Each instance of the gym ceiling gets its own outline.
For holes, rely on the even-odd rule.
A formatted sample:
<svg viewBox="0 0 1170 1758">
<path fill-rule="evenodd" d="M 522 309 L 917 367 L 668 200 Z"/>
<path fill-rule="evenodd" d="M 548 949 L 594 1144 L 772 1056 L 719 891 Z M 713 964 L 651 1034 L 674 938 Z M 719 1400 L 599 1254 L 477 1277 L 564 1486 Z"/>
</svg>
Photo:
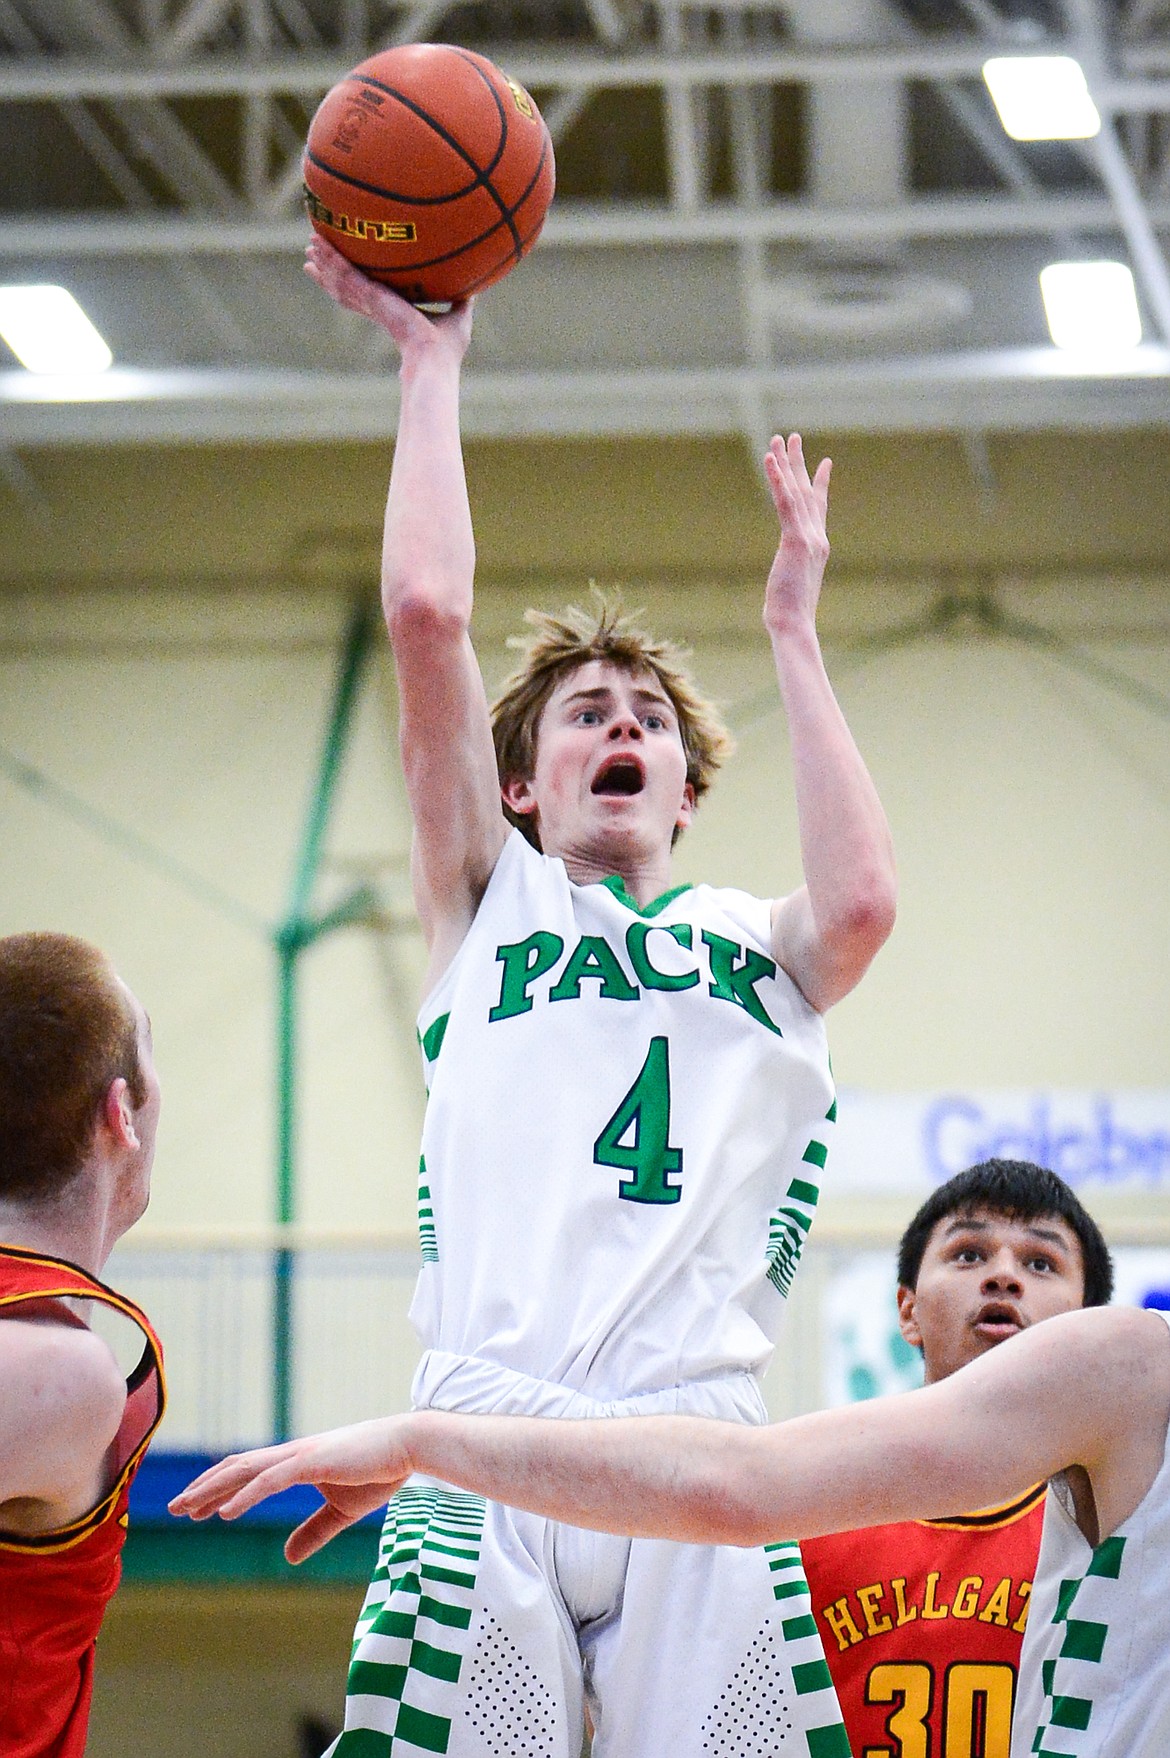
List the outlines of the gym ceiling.
<svg viewBox="0 0 1170 1758">
<path fill-rule="evenodd" d="M 537 96 L 557 144 L 559 194 L 540 246 L 524 267 L 482 301 L 464 407 L 469 435 L 500 438 L 744 434 L 757 447 L 775 423 L 860 433 L 950 432 L 977 448 L 981 432 L 1157 427 L 1170 412 L 1170 2 L 1162 0 L 800 0 L 504 0 L 472 5 L 426 0 L 0 0 L 0 282 L 60 282 L 74 293 L 113 348 L 115 367 L 84 384 L 46 380 L 0 365 L 0 414 L 7 448 L 167 441 L 361 441 L 393 432 L 383 339 L 323 302 L 301 274 L 300 147 L 322 93 L 360 58 L 397 42 L 451 39 L 487 53 Z M 1124 358 L 1089 362 L 1050 346 L 1037 281 L 1047 261 L 1112 257 L 1133 267 L 1147 339 Z M 1096 141 L 1012 143 L 1002 129 L 980 75 L 991 54 L 1074 53 L 1085 69 L 1104 124 Z"/>
</svg>

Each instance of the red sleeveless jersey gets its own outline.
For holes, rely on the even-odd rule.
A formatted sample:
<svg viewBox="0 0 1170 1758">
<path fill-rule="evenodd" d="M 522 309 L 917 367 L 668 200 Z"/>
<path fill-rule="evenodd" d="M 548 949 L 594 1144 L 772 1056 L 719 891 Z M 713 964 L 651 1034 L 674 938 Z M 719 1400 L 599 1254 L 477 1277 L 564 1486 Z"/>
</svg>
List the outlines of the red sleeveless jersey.
<svg viewBox="0 0 1170 1758">
<path fill-rule="evenodd" d="M 4 1758 L 83 1758 L 91 1698 L 95 1644 L 105 1609 L 120 1580 L 130 1482 L 162 1415 L 165 1396 L 161 1345 L 144 1314 L 133 1303 L 71 1264 L 24 1249 L 0 1245 L 0 1321 L 18 1316 L 22 1302 L 87 1298 L 119 1310 L 139 1326 L 146 1340 L 141 1359 L 127 1383 L 126 1410 L 114 1445 L 115 1480 L 106 1495 L 86 1514 L 59 1530 L 28 1536 L 0 1533 L 0 1751 Z"/>
<path fill-rule="evenodd" d="M 1041 1533 L 1045 1489 L 1041 1484 L 1010 1505 L 944 1520 L 899 1523 L 805 1540 L 801 1547 L 817 1622 L 855 1758 L 1009 1758 L 1010 1730 L 1018 1664 Z"/>
</svg>

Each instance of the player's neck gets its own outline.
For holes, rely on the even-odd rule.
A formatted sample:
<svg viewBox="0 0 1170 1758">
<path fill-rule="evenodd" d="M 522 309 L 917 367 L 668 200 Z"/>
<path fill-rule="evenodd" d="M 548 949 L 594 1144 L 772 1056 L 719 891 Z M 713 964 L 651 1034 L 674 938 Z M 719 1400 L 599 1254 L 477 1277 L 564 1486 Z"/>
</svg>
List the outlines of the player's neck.
<svg viewBox="0 0 1170 1758">
<path fill-rule="evenodd" d="M 560 856 L 570 877 L 578 886 L 596 883 L 616 875 L 621 880 L 625 890 L 640 907 L 644 907 L 669 890 L 672 884 L 672 864 L 670 852 L 642 853 L 604 849 L 585 849 L 545 850 Z"/>
<path fill-rule="evenodd" d="M 0 1201 L 0 1242 L 65 1260 L 95 1276 L 99 1275 L 121 1230 L 113 1226 L 111 1214 L 99 1188 L 83 1174 L 55 1201 L 36 1203 Z"/>
</svg>

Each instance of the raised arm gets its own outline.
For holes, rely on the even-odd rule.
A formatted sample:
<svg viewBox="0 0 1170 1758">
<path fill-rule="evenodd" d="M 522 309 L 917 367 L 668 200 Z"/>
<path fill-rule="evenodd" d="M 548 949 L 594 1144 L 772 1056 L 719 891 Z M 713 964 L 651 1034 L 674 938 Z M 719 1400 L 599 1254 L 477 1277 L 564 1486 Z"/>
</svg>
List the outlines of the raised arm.
<svg viewBox="0 0 1170 1758">
<path fill-rule="evenodd" d="M 830 461 L 823 461 L 810 481 L 798 435 L 773 440 L 764 465 L 781 524 L 781 541 L 767 582 L 764 619 L 771 643 L 790 735 L 805 885 L 773 908 L 773 954 L 817 1010 L 826 1010 L 855 986 L 892 929 L 895 909 L 895 873 L 890 833 L 877 793 L 830 686 L 817 638 L 815 615 L 829 548 L 826 530 Z"/>
<path fill-rule="evenodd" d="M 0 1321 L 0 1530 L 27 1536 L 54 1529 L 88 1512 L 107 1488 L 106 1458 L 124 1413 L 126 1386 L 110 1348 L 86 1328 L 67 1322 L 6 1319 Z"/>
<path fill-rule="evenodd" d="M 439 318 L 428 317 L 362 274 L 322 240 L 315 239 L 307 252 L 306 272 L 340 304 L 367 317 L 391 334 L 401 355 L 401 407 L 384 526 L 382 597 L 397 670 L 402 759 L 415 830 L 413 866 L 416 899 L 431 950 L 430 977 L 436 979 L 462 940 L 508 833 L 501 805 L 484 687 L 469 635 L 475 554 L 459 432 L 459 374 L 471 333 L 470 301 Z"/>
<path fill-rule="evenodd" d="M 429 1411 L 375 1421 L 225 1460 L 184 1491 L 171 1508 L 199 1519 L 219 1510 L 231 1518 L 291 1483 L 315 1483 L 326 1504 L 292 1535 L 286 1550 L 298 1562 L 382 1501 L 414 1471 L 572 1524 L 634 1536 L 746 1545 L 914 1518 L 938 1517 L 1003 1502 L 1065 1468 L 1080 1467 L 1090 1488 L 1087 1535 L 1094 1544 L 1127 1517 L 1145 1496 L 1162 1462 L 1170 1407 L 1170 1333 L 1160 1318 L 1130 1309 L 1096 1308 L 1047 1320 L 933 1386 L 760 1429 L 690 1417 L 641 1417 L 592 1421 L 476 1416 Z"/>
</svg>

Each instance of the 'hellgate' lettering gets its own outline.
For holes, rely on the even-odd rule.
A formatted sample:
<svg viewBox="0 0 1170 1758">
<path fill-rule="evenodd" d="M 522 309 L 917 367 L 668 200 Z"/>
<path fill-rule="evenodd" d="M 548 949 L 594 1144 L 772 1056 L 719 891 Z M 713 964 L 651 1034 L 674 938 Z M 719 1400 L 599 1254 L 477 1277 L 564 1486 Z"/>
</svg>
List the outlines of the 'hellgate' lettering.
<svg viewBox="0 0 1170 1758">
<path fill-rule="evenodd" d="M 932 1571 L 926 1575 L 919 1600 L 907 1601 L 905 1577 L 868 1584 L 822 1608 L 820 1615 L 836 1639 L 838 1652 L 917 1620 L 972 1619 L 1020 1633 L 1025 1629 L 1032 1582 L 1004 1577 L 995 1583 L 986 1583 L 981 1575 L 968 1575 L 959 1580 L 953 1594 L 947 1589 L 940 1594 L 940 1572 Z"/>
<path fill-rule="evenodd" d="M 698 987 L 706 970 L 708 995 L 742 1008 L 752 1019 L 777 1035 L 783 1035 L 755 990 L 759 981 L 776 976 L 776 963 L 756 950 L 705 929 L 701 935 L 702 951 L 690 969 L 670 972 L 656 962 L 651 935 L 669 935 L 684 951 L 693 952 L 693 929 L 690 923 L 666 924 L 638 920 L 629 927 L 623 943 L 629 969 L 602 935 L 583 935 L 565 958 L 565 941 L 555 933 L 539 929 L 521 941 L 498 946 L 495 959 L 503 966 L 498 1000 L 488 1014 L 492 1023 L 513 1018 L 533 1009 L 535 985 L 548 978 L 547 1002 L 580 1000 L 584 983 L 597 983 L 596 995 L 602 1000 L 637 1001 L 644 990 L 679 991 Z"/>
</svg>

